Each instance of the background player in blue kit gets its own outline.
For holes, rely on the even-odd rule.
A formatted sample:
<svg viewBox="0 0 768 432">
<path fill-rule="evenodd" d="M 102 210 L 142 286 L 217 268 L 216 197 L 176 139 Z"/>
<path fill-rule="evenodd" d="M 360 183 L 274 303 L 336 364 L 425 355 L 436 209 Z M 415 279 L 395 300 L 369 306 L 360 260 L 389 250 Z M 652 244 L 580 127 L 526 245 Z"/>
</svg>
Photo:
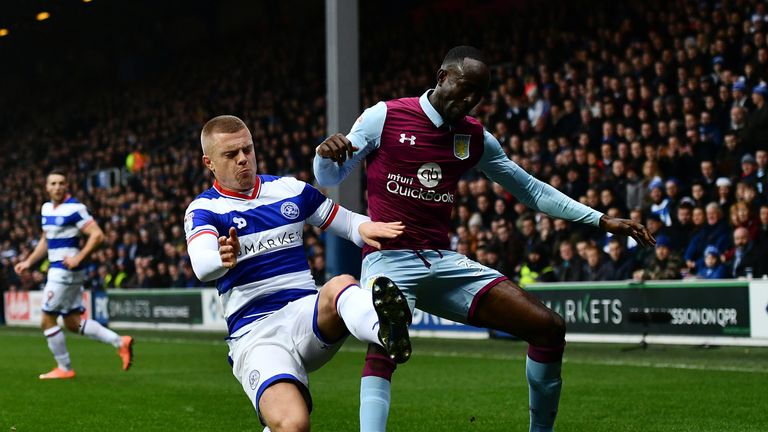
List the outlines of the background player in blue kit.
<svg viewBox="0 0 768 432">
<path fill-rule="evenodd" d="M 333 278 L 318 291 L 312 278 L 302 238 L 304 225 L 308 223 L 355 242 L 377 248 L 381 246 L 379 239 L 392 239 L 402 233 L 404 226 L 401 222 L 378 223 L 335 204 L 312 186 L 293 178 L 257 175 L 253 141 L 250 131 L 238 117 L 220 116 L 207 122 L 202 131 L 203 163 L 216 176 L 213 187 L 196 198 L 186 210 L 185 225 L 189 253 L 195 273 L 203 281 L 215 280 L 229 330 L 228 340 L 233 371 L 264 424 L 273 432 L 309 430 L 309 415 L 312 406 L 307 373 L 325 364 L 340 347 L 349 331 L 358 339 L 380 346 L 384 343 L 410 351 L 406 323 L 409 313 L 405 299 L 395 286 L 381 278 L 380 297 L 375 310 L 371 294 L 360 288 L 353 276 L 343 275 Z"/>
<path fill-rule="evenodd" d="M 314 169 L 318 183 L 324 186 L 338 184 L 363 159 L 367 159 L 367 189 L 370 218 L 375 221 L 403 221 L 407 228 L 401 237 L 383 242 L 380 251 L 365 247 L 361 281 L 365 285 L 385 272 L 403 291 L 410 306 L 452 320 L 511 333 L 529 342 L 526 368 L 529 385 L 531 431 L 553 430 L 561 389 L 561 365 L 565 342 L 565 324 L 562 318 L 500 273 L 451 250 L 448 237 L 458 180 L 475 167 L 509 191 L 528 207 L 555 217 L 597 226 L 612 233 L 633 237 L 642 247 L 652 245 L 654 240 L 645 227 L 630 220 L 613 218 L 579 203 L 528 174 L 506 156 L 497 140 L 476 120 L 468 115 L 487 91 L 490 79 L 489 71 L 481 53 L 476 48 L 461 46 L 450 49 L 438 71 L 436 87 L 417 98 L 407 98 L 381 102 L 365 110 L 347 136 L 336 133 L 317 146 Z M 385 431 L 390 397 L 390 381 L 396 363 L 382 354 L 380 346 L 371 345 L 367 356 L 361 386 L 361 431 Z"/>
<path fill-rule="evenodd" d="M 36 247 L 26 259 L 18 263 L 14 269 L 17 274 L 27 271 L 32 265 L 47 255 L 50 263 L 43 295 L 45 300 L 42 309 L 42 328 L 57 365 L 52 371 L 39 375 L 39 379 L 66 379 L 75 377 L 75 372 L 72 368 L 64 334 L 56 321 L 58 317 L 62 316 L 66 328 L 118 348 L 118 353 L 122 361 L 122 369 L 129 370 L 133 359 L 133 338 L 129 336 L 120 336 L 96 321 L 89 319 L 81 320 L 81 315 L 85 310 L 82 301 L 82 287 L 85 276 L 85 267 L 83 263 L 102 241 L 104 234 L 85 206 L 68 194 L 67 178 L 63 172 L 53 171 L 46 178 L 46 190 L 51 200 L 43 204 L 41 211 L 43 233 Z M 80 249 L 80 239 L 83 234 L 88 238 L 85 245 Z"/>
</svg>

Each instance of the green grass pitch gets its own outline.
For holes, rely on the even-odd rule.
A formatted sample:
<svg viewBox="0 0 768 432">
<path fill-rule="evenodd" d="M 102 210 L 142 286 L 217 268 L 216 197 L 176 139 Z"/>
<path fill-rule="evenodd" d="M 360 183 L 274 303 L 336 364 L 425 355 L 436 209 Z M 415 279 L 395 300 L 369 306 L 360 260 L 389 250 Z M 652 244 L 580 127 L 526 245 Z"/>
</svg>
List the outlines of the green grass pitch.
<svg viewBox="0 0 768 432">
<path fill-rule="evenodd" d="M 67 381 L 38 381 L 37 375 L 50 369 L 54 363 L 39 330 L 0 327 L 0 431 L 262 431 L 255 414 L 226 362 L 226 348 L 221 335 L 156 332 L 136 332 L 136 362 L 130 372 L 122 372 L 113 348 L 69 333 L 67 339 L 77 377 Z M 622 345 L 569 344 L 566 351 L 563 394 L 556 430 L 562 431 L 768 431 L 768 348 L 711 348 L 652 346 L 646 351 L 622 352 Z M 525 344 L 511 340 L 467 341 L 414 339 L 414 357 L 395 373 L 389 431 L 527 431 L 527 388 L 524 370 Z M 351 339 L 332 362 L 310 376 L 314 405 L 312 422 L 314 431 L 353 431 L 357 429 L 359 376 L 365 346 Z"/>
</svg>

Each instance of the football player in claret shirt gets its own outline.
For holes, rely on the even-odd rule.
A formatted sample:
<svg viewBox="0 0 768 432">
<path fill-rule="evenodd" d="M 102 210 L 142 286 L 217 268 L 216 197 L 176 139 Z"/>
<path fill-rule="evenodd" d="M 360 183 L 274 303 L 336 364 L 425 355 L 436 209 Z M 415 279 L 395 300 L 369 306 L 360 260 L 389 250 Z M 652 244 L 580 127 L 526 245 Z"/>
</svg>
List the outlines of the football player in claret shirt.
<svg viewBox="0 0 768 432">
<path fill-rule="evenodd" d="M 562 318 L 500 273 L 449 249 L 449 233 L 458 180 L 474 167 L 502 186 L 528 207 L 555 217 L 596 226 L 613 233 L 632 237 L 642 246 L 652 245 L 654 240 L 645 227 L 629 220 L 613 218 L 581 204 L 528 174 L 506 156 L 497 140 L 475 119 L 468 115 L 489 88 L 489 70 L 480 52 L 473 47 L 459 46 L 449 51 L 438 71 L 436 86 L 420 96 L 380 102 L 364 111 L 347 135 L 334 134 L 317 147 L 313 170 L 321 186 L 338 185 L 359 162 L 366 158 L 369 215 L 373 221 L 402 221 L 407 227 L 400 237 L 382 242 L 381 251 L 365 246 L 361 281 L 364 287 L 385 272 L 403 292 L 411 310 L 415 307 L 444 318 L 514 334 L 527 341 L 529 346 L 526 366 L 530 397 L 531 431 L 553 430 L 561 389 L 561 365 L 565 342 L 565 325 Z M 370 345 L 361 385 L 361 431 L 385 431 L 389 407 L 390 383 L 396 362 L 386 356 L 378 345 Z"/>
</svg>

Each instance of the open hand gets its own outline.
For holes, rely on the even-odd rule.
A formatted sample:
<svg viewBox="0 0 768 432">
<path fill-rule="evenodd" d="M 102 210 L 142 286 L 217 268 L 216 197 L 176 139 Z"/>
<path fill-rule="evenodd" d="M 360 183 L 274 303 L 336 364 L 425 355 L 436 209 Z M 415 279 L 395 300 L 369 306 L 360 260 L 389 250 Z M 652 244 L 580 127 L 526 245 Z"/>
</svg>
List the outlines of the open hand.
<svg viewBox="0 0 768 432">
<path fill-rule="evenodd" d="M 600 227 L 605 230 L 614 234 L 632 237 L 641 247 L 651 247 L 655 246 L 656 242 L 655 238 L 650 233 L 645 226 L 631 220 L 615 218 L 603 215 L 600 221 Z"/>
<path fill-rule="evenodd" d="M 377 249 L 381 249 L 380 239 L 392 239 L 397 237 L 402 234 L 405 228 L 404 224 L 401 222 L 376 222 L 370 221 L 361 224 L 358 229 L 361 236 L 365 242 L 367 244 Z"/>
<path fill-rule="evenodd" d="M 240 245 L 236 230 L 234 227 L 230 227 L 229 232 L 229 237 L 222 236 L 218 238 L 219 246 L 219 252 L 222 262 L 223 267 L 230 269 L 235 267 L 237 263 L 237 256 L 240 250 Z"/>
</svg>

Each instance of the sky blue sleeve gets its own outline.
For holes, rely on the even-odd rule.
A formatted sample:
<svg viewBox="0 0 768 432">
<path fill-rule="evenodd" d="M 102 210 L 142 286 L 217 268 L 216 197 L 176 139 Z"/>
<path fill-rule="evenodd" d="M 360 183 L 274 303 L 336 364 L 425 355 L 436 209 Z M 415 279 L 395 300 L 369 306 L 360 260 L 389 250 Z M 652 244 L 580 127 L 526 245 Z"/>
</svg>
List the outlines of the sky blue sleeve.
<svg viewBox="0 0 768 432">
<path fill-rule="evenodd" d="M 333 186 L 338 184 L 371 152 L 379 147 L 382 132 L 386 116 L 387 108 L 385 102 L 380 102 L 365 110 L 356 121 L 347 137 L 357 149 L 351 159 L 347 159 L 341 167 L 331 159 L 323 158 L 316 155 L 313 162 L 313 170 L 319 186 Z"/>
<path fill-rule="evenodd" d="M 484 153 L 477 167 L 493 181 L 500 184 L 524 204 L 530 208 L 547 214 L 553 217 L 598 226 L 603 214 L 570 198 L 553 187 L 537 179 L 526 172 L 506 156 L 496 138 L 487 131 L 484 131 Z"/>
</svg>

